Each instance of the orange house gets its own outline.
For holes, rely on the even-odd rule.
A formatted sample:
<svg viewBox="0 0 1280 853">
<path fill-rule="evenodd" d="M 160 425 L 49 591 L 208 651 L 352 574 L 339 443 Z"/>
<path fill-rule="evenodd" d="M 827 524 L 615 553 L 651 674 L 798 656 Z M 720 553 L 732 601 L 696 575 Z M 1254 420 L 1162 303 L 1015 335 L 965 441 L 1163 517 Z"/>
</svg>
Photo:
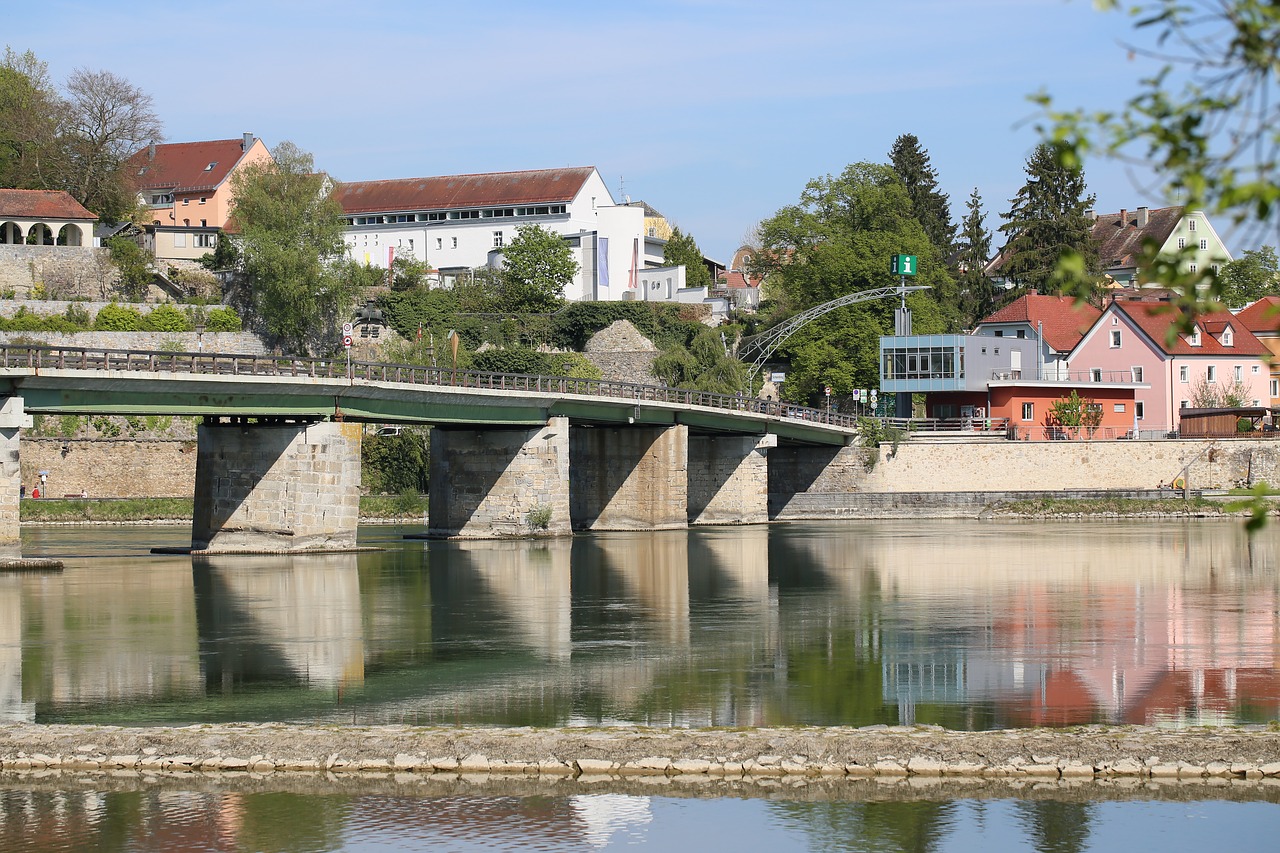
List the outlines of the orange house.
<svg viewBox="0 0 1280 853">
<path fill-rule="evenodd" d="M 271 156 L 263 141 L 246 132 L 240 139 L 149 145 L 128 159 L 124 166 L 150 216 L 148 232 L 156 258 L 195 260 L 213 251 L 225 228 L 232 206 L 231 178 L 236 171 L 251 163 L 270 162 Z"/>
</svg>

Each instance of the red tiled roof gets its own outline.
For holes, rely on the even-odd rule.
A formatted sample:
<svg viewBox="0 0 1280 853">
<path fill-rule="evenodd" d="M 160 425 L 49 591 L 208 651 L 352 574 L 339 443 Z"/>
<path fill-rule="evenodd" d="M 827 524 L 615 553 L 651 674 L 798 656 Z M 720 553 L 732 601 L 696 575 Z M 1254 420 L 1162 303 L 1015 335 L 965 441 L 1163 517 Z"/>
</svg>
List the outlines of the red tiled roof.
<svg viewBox="0 0 1280 853">
<path fill-rule="evenodd" d="M 246 152 L 243 146 L 243 137 L 234 139 L 181 143 L 155 144 L 153 157 L 151 146 L 144 148 L 125 161 L 124 170 L 137 189 L 161 189 L 185 192 L 217 189 Z"/>
<path fill-rule="evenodd" d="M 724 281 L 722 286 L 728 288 L 740 288 L 757 287 L 759 283 L 759 279 L 749 280 L 744 273 L 737 271 L 729 271 L 723 274 Z"/>
<path fill-rule="evenodd" d="M 85 208 L 69 194 L 63 191 L 8 189 L 0 189 L 0 219 L 15 218 L 46 220 L 96 220 L 97 216 Z"/>
<path fill-rule="evenodd" d="M 1139 211 L 1125 211 L 1097 216 L 1091 231 L 1091 237 L 1097 246 L 1103 270 L 1136 267 L 1141 256 L 1141 250 L 1144 239 L 1150 239 L 1163 246 L 1183 216 L 1185 209 L 1181 206 L 1148 210 L 1146 226 L 1139 227 Z"/>
<path fill-rule="evenodd" d="M 335 188 L 334 196 L 347 214 L 393 211 L 437 210 L 498 205 L 564 203 L 572 201 L 594 171 L 594 167 L 573 167 L 568 168 L 342 183 Z"/>
<path fill-rule="evenodd" d="M 1200 346 L 1192 346 L 1182 334 L 1177 335 L 1171 345 L 1167 340 L 1166 335 L 1170 327 L 1180 315 L 1179 309 L 1167 302 L 1127 300 L 1116 300 L 1113 304 L 1115 309 L 1124 313 L 1163 351 L 1170 355 L 1207 356 L 1262 356 L 1270 354 L 1264 344 L 1236 316 L 1225 311 L 1197 315 L 1197 323 L 1201 329 Z M 1229 323 L 1233 331 L 1233 345 L 1227 348 L 1217 338 Z"/>
<path fill-rule="evenodd" d="M 982 320 L 978 325 L 1002 323 L 1027 323 L 1035 330 L 1042 322 L 1044 341 L 1057 352 L 1068 352 L 1076 345 L 1101 314 L 1101 309 L 1089 303 L 1077 303 L 1073 297 L 1033 294 L 1026 294 Z"/>
<path fill-rule="evenodd" d="M 1280 332 L 1280 296 L 1266 296 L 1259 299 L 1245 308 L 1235 315 L 1250 332 L 1274 334 Z"/>
</svg>

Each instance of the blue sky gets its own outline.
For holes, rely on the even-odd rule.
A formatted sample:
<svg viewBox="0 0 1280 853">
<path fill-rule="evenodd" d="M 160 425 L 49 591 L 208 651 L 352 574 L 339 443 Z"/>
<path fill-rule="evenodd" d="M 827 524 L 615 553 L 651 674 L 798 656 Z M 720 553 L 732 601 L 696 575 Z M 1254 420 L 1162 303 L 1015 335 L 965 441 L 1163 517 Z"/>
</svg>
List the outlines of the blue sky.
<svg viewBox="0 0 1280 853">
<path fill-rule="evenodd" d="M 577 0 L 442 2 L 427 0 L 157 3 L 131 9 L 108 3 L 50 0 L 7 15 L 0 42 L 37 53 L 59 85 L 75 68 L 109 69 L 151 94 L 170 141 L 230 138 L 251 131 L 271 146 L 288 139 L 315 155 L 317 166 L 346 181 L 583 165 L 596 165 L 616 197 L 643 199 L 696 238 L 705 254 L 726 262 L 755 223 L 798 199 L 806 181 L 860 161 L 884 162 L 897 135 L 912 132 L 927 150 L 958 221 L 973 187 L 980 191 L 992 230 L 1025 178 L 1024 162 L 1037 141 L 1030 94 L 1047 89 L 1063 107 L 1117 108 L 1154 67 L 1121 46 L 1135 38 L 1128 16 L 1096 11 L 1088 0 L 794 0 L 657 0 L 623 3 Z M 1110 162 L 1090 161 L 1084 171 L 1100 212 L 1170 203 L 1151 189 L 1152 179 Z"/>
</svg>

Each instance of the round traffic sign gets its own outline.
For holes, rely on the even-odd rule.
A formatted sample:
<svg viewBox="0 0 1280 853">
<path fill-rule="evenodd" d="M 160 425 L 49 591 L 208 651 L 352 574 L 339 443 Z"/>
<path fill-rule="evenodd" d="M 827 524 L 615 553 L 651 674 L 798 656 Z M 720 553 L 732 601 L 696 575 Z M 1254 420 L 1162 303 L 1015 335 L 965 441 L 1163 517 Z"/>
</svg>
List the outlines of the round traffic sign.
<svg viewBox="0 0 1280 853">
<path fill-rule="evenodd" d="M 348 334 L 343 336 L 343 346 L 347 348 L 351 347 L 353 343 L 352 336 Z"/>
</svg>

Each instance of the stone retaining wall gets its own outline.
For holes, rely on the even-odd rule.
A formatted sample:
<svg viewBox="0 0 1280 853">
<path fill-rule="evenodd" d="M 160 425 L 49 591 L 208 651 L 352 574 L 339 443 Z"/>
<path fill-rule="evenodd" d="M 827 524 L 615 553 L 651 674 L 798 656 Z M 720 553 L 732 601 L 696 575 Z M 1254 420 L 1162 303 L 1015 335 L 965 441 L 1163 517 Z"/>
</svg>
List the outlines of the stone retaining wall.
<svg viewBox="0 0 1280 853">
<path fill-rule="evenodd" d="M 43 285 L 47 291 L 86 297 L 100 296 L 112 292 L 118 283 L 119 273 L 110 260 L 110 251 L 104 248 L 12 245 L 7 244 L 0 248 L 0 291 L 13 290 L 18 297 L 28 296 L 37 284 Z"/>
<path fill-rule="evenodd" d="M 19 448 L 22 481 L 29 490 L 38 480 L 38 471 L 48 472 L 45 496 L 59 498 L 65 495 L 79 495 L 82 490 L 92 498 L 191 497 L 194 492 L 197 453 L 195 439 L 122 439 L 32 438 L 22 435 Z"/>
<path fill-rule="evenodd" d="M 649 729 L 533 729 L 300 726 L 277 724 L 232 724 L 163 728 L 13 724 L 0 727 L 0 773 L 53 770 L 102 772 L 389 773 L 464 776 L 472 774 L 587 780 L 631 777 L 741 779 L 829 778 L 836 779 L 956 777 L 1043 780 L 1172 779 L 1181 780 L 1280 780 L 1280 732 L 1256 728 L 1205 728 L 1175 731 L 1138 727 L 1087 727 L 1065 730 L 951 731 L 932 726 L 723 730 Z"/>
</svg>

